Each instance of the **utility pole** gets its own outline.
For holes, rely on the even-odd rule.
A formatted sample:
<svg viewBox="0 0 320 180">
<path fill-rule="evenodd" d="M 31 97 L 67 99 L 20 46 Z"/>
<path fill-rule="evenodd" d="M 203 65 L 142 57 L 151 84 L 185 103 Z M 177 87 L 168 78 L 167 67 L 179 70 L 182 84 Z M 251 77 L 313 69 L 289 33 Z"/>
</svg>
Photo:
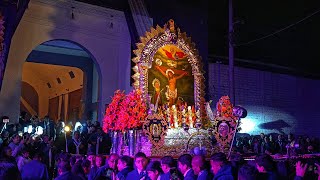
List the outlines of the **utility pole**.
<svg viewBox="0 0 320 180">
<path fill-rule="evenodd" d="M 234 56 L 233 39 L 233 4 L 233 0 L 229 0 L 229 28 L 228 35 L 229 53 L 229 96 L 231 101 L 235 106 L 235 98 L 234 81 Z"/>
</svg>

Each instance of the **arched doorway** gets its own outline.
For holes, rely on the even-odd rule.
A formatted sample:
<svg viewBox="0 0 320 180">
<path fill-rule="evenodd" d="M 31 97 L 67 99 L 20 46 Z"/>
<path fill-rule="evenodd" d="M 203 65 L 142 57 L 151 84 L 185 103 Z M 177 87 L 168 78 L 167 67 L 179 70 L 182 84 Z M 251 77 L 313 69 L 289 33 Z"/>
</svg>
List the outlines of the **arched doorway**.
<svg viewBox="0 0 320 180">
<path fill-rule="evenodd" d="M 99 67 L 94 58 L 85 48 L 75 42 L 64 40 L 50 40 L 39 45 L 32 50 L 23 66 L 22 75 L 22 82 L 27 82 L 34 88 L 39 96 L 38 105 L 38 109 L 32 111 L 34 115 L 35 111 L 40 119 L 47 115 L 54 120 L 61 120 L 74 122 L 81 120 L 98 120 L 98 115 L 101 104 L 99 100 L 101 83 L 101 75 Z M 26 94 L 24 86 L 22 86 L 22 93 Z M 24 101 L 24 104 L 28 104 L 31 100 Z M 27 113 L 32 114 L 29 110 Z"/>
</svg>

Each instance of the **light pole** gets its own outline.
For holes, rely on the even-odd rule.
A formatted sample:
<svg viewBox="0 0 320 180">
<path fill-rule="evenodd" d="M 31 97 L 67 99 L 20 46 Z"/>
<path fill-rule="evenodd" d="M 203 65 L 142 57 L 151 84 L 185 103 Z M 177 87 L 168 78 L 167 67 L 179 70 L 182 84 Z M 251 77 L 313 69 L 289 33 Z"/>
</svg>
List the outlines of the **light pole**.
<svg viewBox="0 0 320 180">
<path fill-rule="evenodd" d="M 69 126 L 65 126 L 64 129 L 65 139 L 66 151 L 68 154 L 68 149 L 67 136 L 66 137 L 67 132 L 71 131 L 70 130 L 70 127 Z"/>
<path fill-rule="evenodd" d="M 233 0 L 229 0 L 229 29 L 228 33 L 229 55 L 229 96 L 232 103 L 235 104 L 234 79 L 234 58 L 233 35 L 233 14 Z"/>
</svg>

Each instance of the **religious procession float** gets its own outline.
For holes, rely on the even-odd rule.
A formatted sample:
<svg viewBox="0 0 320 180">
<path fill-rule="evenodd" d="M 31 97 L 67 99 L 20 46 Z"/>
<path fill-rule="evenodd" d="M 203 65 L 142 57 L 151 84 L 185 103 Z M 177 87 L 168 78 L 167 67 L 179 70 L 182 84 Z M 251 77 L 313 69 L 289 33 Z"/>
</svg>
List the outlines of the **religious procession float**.
<svg viewBox="0 0 320 180">
<path fill-rule="evenodd" d="M 151 157 L 155 157 L 169 155 L 176 157 L 184 153 L 199 154 L 209 156 L 215 152 L 223 152 L 228 153 L 239 123 L 239 119 L 244 116 L 244 109 L 240 107 L 233 107 L 228 96 L 223 96 L 216 104 L 216 110 L 211 109 L 211 102 L 206 102 L 204 96 L 204 73 L 200 56 L 190 38 L 178 28 L 173 20 L 169 20 L 163 27 L 157 26 L 146 33 L 144 37 L 140 37 L 140 43 L 137 43 L 137 49 L 134 51 L 135 57 L 131 60 L 136 64 L 133 69 L 135 73 L 133 76 L 134 82 L 133 84 L 134 90 L 127 94 L 119 89 L 115 92 L 111 102 L 107 107 L 104 119 L 103 126 L 104 131 L 112 134 L 113 143 L 112 152 L 131 156 L 140 151 Z"/>
</svg>

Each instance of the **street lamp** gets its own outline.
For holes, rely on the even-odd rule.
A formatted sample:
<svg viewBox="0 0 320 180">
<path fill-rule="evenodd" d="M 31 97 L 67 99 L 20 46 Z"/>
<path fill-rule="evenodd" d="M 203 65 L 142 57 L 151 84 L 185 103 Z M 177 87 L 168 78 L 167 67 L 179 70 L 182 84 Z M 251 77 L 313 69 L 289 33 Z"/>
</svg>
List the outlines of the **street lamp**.
<svg viewBox="0 0 320 180">
<path fill-rule="evenodd" d="M 70 131 L 70 127 L 69 126 L 65 126 L 64 128 L 65 140 L 66 147 L 66 151 L 68 154 L 68 148 L 67 139 L 66 135 L 68 131 L 69 132 Z"/>
</svg>

